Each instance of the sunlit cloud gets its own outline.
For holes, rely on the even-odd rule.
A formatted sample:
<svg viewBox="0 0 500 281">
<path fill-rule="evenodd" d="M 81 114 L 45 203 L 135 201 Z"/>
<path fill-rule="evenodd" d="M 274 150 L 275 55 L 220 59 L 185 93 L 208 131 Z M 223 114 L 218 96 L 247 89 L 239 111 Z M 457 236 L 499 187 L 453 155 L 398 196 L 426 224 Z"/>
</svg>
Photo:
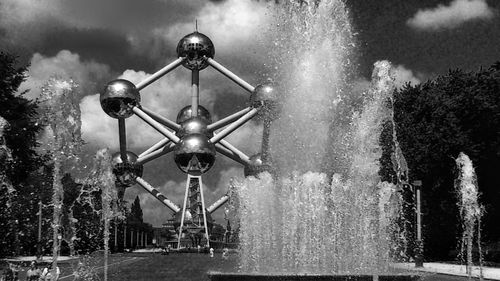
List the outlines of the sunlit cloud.
<svg viewBox="0 0 500 281">
<path fill-rule="evenodd" d="M 422 81 L 423 75 L 419 73 L 417 74 L 412 71 L 412 70 L 407 68 L 402 65 L 396 65 L 393 69 L 395 81 L 395 86 L 399 88 L 406 84 L 406 83 L 410 83 L 412 85 L 416 85 L 421 83 Z"/>
<path fill-rule="evenodd" d="M 52 57 L 47 57 L 35 52 L 31 60 L 27 79 L 20 87 L 19 91 L 30 90 L 26 96 L 29 98 L 36 98 L 40 96 L 42 86 L 52 77 L 57 77 L 61 79 L 71 79 L 79 84 L 79 94 L 83 96 L 96 93 L 104 80 L 110 77 L 110 71 L 108 66 L 94 61 L 83 61 L 78 54 L 66 50 L 62 50 Z"/>
<path fill-rule="evenodd" d="M 486 0 L 454 0 L 448 5 L 438 5 L 437 7 L 428 9 L 421 9 L 411 18 L 407 22 L 408 25 L 413 28 L 419 30 L 426 30 L 433 31 L 445 29 L 452 29 L 457 27 L 468 21 L 477 20 L 485 20 L 493 18 L 496 13 L 492 8 L 488 6 Z"/>
</svg>

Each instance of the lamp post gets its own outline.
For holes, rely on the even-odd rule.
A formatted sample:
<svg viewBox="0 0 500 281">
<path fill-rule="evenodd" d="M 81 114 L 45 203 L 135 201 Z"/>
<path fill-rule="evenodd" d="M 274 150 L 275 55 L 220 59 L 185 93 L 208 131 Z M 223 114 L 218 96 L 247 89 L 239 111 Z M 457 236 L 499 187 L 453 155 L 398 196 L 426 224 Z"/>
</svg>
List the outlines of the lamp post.
<svg viewBox="0 0 500 281">
<path fill-rule="evenodd" d="M 38 214 L 38 226 L 37 253 L 37 259 L 41 259 L 42 257 L 42 216 L 42 201 L 40 200 L 38 204 L 39 206 Z"/>
<path fill-rule="evenodd" d="M 422 233 L 421 228 L 422 230 L 421 213 L 421 194 L 422 180 L 416 180 L 411 183 L 415 187 L 416 210 L 416 234 L 415 257 L 415 267 L 423 267 L 423 248 Z"/>
</svg>

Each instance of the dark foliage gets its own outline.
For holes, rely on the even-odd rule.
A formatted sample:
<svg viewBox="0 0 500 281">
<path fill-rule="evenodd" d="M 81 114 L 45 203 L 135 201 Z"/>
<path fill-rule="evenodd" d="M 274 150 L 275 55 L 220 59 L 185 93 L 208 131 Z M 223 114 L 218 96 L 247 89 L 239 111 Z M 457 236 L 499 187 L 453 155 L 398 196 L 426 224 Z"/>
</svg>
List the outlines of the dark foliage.
<svg viewBox="0 0 500 281">
<path fill-rule="evenodd" d="M 481 203 L 485 205 L 486 212 L 483 222 L 483 242 L 490 243 L 500 240 L 500 204 L 500 192 L 496 175 L 500 162 L 500 64 L 498 63 L 488 69 L 481 69 L 476 72 L 467 72 L 455 70 L 422 84 L 414 86 L 407 84 L 402 89 L 395 92 L 395 116 L 399 141 L 406 156 L 412 180 L 418 179 L 423 181 L 423 213 L 425 254 L 428 259 L 439 260 L 453 259 L 452 252 L 456 249 L 459 230 L 457 202 L 453 184 L 456 176 L 454 160 L 460 152 L 466 153 L 473 161 L 478 178 Z"/>
<path fill-rule="evenodd" d="M 16 67 L 16 57 L 0 51 L 0 114 L 9 124 L 2 139 L 6 146 L 10 150 L 11 158 L 3 160 L 0 167 L 3 178 L 0 190 L 0 205 L 4 210 L 0 216 L 0 256 L 14 255 L 23 252 L 33 252 L 35 248 L 38 221 L 36 215 L 38 211 L 38 203 L 41 199 L 46 204 L 47 196 L 47 190 L 44 184 L 45 173 L 42 167 L 44 158 L 37 154 L 36 149 L 38 145 L 37 137 L 41 129 L 38 118 L 37 107 L 37 102 L 26 99 L 22 93 L 18 93 L 19 86 L 26 78 L 27 66 Z M 10 193 L 7 185 L 11 186 Z"/>
</svg>

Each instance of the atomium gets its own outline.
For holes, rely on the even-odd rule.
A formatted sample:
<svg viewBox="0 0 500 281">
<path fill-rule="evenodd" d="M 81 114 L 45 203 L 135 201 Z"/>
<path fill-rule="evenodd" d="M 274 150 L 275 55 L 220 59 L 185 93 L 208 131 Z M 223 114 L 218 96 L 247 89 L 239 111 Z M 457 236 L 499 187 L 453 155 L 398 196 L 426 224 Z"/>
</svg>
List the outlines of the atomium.
<svg viewBox="0 0 500 281">
<path fill-rule="evenodd" d="M 100 94 L 100 100 L 101 106 L 105 113 L 114 118 L 127 118 L 134 114 L 131 107 L 139 105 L 140 101 L 140 95 L 134 84 L 127 80 L 122 79 L 118 79 L 110 82 L 106 85 L 104 91 Z"/>
<path fill-rule="evenodd" d="M 275 112 L 278 108 L 278 94 L 270 82 L 254 87 L 214 60 L 215 48 L 211 40 L 205 35 L 196 31 L 183 37 L 177 45 L 178 58 L 136 85 L 124 79 L 113 80 L 107 84 L 100 96 L 101 107 L 110 117 L 118 119 L 120 152 L 113 155 L 113 172 L 116 177 L 116 185 L 122 197 L 125 189 L 135 183 L 143 188 L 174 212 L 178 236 L 178 247 L 181 247 L 181 239 L 183 235 L 197 235 L 197 240 L 204 231 L 207 246 L 209 246 L 209 228 L 212 224 L 211 213 L 215 211 L 229 200 L 229 194 L 225 195 L 207 208 L 204 206 L 203 188 L 201 175 L 207 172 L 213 167 L 218 153 L 232 159 L 245 167 L 245 175 L 258 176 L 259 173 L 266 171 L 273 172 L 267 147 L 271 122 L 276 116 Z M 175 122 L 168 119 L 141 105 L 141 91 L 146 87 L 181 65 L 191 70 L 191 104 L 184 107 L 178 112 Z M 213 122 L 210 112 L 199 104 L 199 71 L 210 66 L 240 86 L 250 94 L 250 106 Z M 144 164 L 172 152 L 178 169 L 187 174 L 185 195 L 182 209 L 142 178 Z M 259 154 L 249 157 L 229 142 L 225 138 L 256 116 L 264 116 L 264 136 L 262 142 L 262 158 Z M 134 114 L 164 137 L 139 155 L 127 151 L 126 130 L 125 119 Z M 134 134 L 140 133 L 134 130 Z"/>
</svg>

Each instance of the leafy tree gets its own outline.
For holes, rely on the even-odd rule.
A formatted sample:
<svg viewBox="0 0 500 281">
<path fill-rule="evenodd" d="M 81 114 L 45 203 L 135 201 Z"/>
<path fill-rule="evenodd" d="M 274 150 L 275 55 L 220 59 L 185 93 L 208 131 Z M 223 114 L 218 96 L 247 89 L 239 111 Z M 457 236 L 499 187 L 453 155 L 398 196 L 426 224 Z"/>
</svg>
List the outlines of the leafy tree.
<svg viewBox="0 0 500 281">
<path fill-rule="evenodd" d="M 465 152 L 472 160 L 477 171 L 479 190 L 482 194 L 480 199 L 485 206 L 486 212 L 483 222 L 484 242 L 496 242 L 500 236 L 500 205 L 500 191 L 497 187 L 497 170 L 500 165 L 500 64 L 498 63 L 488 69 L 481 69 L 475 72 L 467 72 L 457 69 L 420 85 L 406 85 L 395 93 L 395 115 L 398 137 L 402 148 L 406 156 L 412 180 L 418 179 L 423 181 L 422 193 L 425 254 L 428 259 L 449 259 L 451 254 L 456 248 L 459 231 L 458 213 L 453 182 L 456 177 L 455 164 L 454 160 L 460 152 Z"/>
<path fill-rule="evenodd" d="M 19 86 L 26 78 L 27 66 L 16 67 L 17 62 L 15 56 L 0 52 L 0 114 L 9 124 L 4 132 L 3 139 L 5 145 L 10 151 L 10 159 L 2 163 L 0 167 L 3 175 L 2 184 L 0 191 L 0 203 L 3 208 L 7 207 L 0 217 L 0 235 L 2 239 L 0 245 L 0 256 L 18 254 L 22 251 L 30 252 L 34 250 L 32 241 L 36 241 L 35 231 L 37 223 L 37 202 L 43 199 L 47 190 L 43 188 L 43 184 L 37 184 L 32 180 L 44 173 L 39 170 L 43 164 L 43 157 L 37 154 L 37 137 L 41 129 L 37 114 L 38 103 L 23 97 L 26 92 L 18 93 Z"/>
<path fill-rule="evenodd" d="M 29 100 L 23 96 L 27 91 L 20 93 L 17 92 L 20 84 L 26 80 L 26 76 L 27 66 L 15 68 L 16 60 L 15 56 L 0 52 L 0 108 L 1 116 L 7 120 L 10 125 L 6 132 L 5 138 L 7 147 L 11 149 L 13 161 L 6 169 L 6 173 L 14 186 L 24 183 L 31 173 L 41 167 L 43 160 L 36 152 L 36 147 L 38 146 L 37 137 L 42 128 L 38 121 L 38 102 Z"/>
</svg>

